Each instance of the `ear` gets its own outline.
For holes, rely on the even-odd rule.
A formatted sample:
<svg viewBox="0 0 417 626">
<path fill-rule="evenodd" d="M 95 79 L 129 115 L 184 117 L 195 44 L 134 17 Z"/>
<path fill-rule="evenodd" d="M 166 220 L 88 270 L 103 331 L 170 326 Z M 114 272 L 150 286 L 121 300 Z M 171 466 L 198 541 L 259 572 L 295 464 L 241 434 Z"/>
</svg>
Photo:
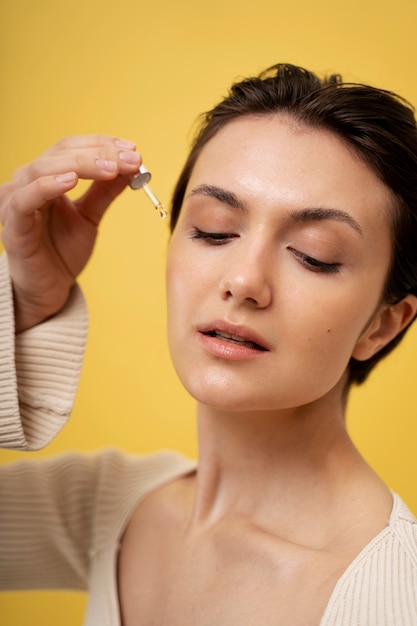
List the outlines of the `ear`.
<svg viewBox="0 0 417 626">
<path fill-rule="evenodd" d="M 366 360 L 372 357 L 398 335 L 414 318 L 417 312 L 417 297 L 413 295 L 409 294 L 396 304 L 392 305 L 382 305 L 360 337 L 351 356 L 360 361 Z"/>
</svg>

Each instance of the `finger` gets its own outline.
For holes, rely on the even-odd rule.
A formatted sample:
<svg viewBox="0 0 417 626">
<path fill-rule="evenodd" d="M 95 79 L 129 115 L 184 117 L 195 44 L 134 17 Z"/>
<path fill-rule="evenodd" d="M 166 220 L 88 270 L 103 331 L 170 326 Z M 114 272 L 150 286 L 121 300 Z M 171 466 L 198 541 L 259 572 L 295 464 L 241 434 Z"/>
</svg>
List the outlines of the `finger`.
<svg viewBox="0 0 417 626">
<path fill-rule="evenodd" d="M 90 148 L 116 148 L 124 150 L 136 150 L 136 143 L 132 141 L 119 138 L 112 136 L 101 134 L 92 134 L 90 135 L 84 135 L 65 137 L 49 148 L 42 154 L 47 155 L 52 155 L 64 152 L 78 150 L 82 150 Z"/>
<path fill-rule="evenodd" d="M 4 227 L 2 233 L 2 240 L 9 254 L 13 254 L 18 242 L 20 253 L 27 254 L 31 252 L 23 248 L 23 241 L 26 241 L 26 247 L 36 243 L 35 230 L 41 228 L 42 212 L 57 199 L 76 186 L 78 178 L 75 172 L 68 172 L 65 174 L 39 179 L 26 187 L 15 190 L 8 201 L 2 208 L 2 222 Z M 28 239 L 24 237 L 28 234 L 32 236 Z"/>
<path fill-rule="evenodd" d="M 115 199 L 125 188 L 128 183 L 120 176 L 110 182 L 98 181 L 94 181 L 84 195 L 74 203 L 83 216 L 97 226 L 109 206 Z"/>
<path fill-rule="evenodd" d="M 11 195 L 13 192 L 14 187 L 12 182 L 8 182 L 1 185 L 0 186 L 0 222 L 3 222 L 3 215 L 5 212 L 5 207 L 7 200 Z"/>
<path fill-rule="evenodd" d="M 6 220 L 11 215 L 15 214 L 22 215 L 29 215 L 41 209 L 57 198 L 76 187 L 78 180 L 77 172 L 69 171 L 50 176 L 41 177 L 27 185 L 22 187 L 17 187 L 11 195 L 9 201 L 5 203 L 6 215 Z"/>
<path fill-rule="evenodd" d="M 54 156 L 44 156 L 18 170 L 15 176 L 15 182 L 22 186 L 29 184 L 37 179 L 55 174 L 62 174 L 72 171 L 76 172 L 79 178 L 97 180 L 109 180 L 116 177 L 119 173 L 124 174 L 137 172 L 141 163 L 141 156 L 135 151 L 100 148 L 90 148 L 83 151 L 74 151 Z"/>
</svg>

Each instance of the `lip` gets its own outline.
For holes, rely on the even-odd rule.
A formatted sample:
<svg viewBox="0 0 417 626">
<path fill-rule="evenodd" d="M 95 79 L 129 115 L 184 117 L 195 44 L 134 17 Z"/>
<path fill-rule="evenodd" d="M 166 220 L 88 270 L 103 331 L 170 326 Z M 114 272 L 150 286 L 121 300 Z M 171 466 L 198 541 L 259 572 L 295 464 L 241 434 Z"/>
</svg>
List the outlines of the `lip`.
<svg viewBox="0 0 417 626">
<path fill-rule="evenodd" d="M 208 352 L 215 356 L 229 360 L 243 360 L 251 358 L 255 358 L 263 355 L 270 350 L 269 346 L 265 339 L 253 330 L 245 326 L 232 324 L 224 320 L 215 320 L 207 324 L 199 326 L 197 329 L 201 341 Z M 226 340 L 228 336 L 232 341 Z"/>
</svg>

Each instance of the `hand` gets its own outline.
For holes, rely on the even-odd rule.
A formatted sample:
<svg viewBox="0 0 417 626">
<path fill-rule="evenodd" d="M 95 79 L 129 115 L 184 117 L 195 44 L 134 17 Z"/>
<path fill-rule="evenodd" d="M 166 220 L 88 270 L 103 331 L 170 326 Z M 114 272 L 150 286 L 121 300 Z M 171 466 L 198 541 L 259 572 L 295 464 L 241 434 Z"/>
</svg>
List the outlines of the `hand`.
<svg viewBox="0 0 417 626">
<path fill-rule="evenodd" d="M 127 185 L 123 175 L 137 172 L 141 162 L 140 156 L 135 150 L 134 143 L 104 136 L 80 136 L 63 139 L 33 162 L 18 169 L 11 182 L 0 185 L 0 220 L 3 225 L 2 238 L 8 257 L 14 293 L 17 332 L 31 327 L 59 311 L 67 300 L 71 286 L 90 258 L 94 245 L 100 221 L 109 205 Z M 87 191 L 79 200 L 71 201 L 65 194 L 76 186 L 79 178 L 94 180 Z"/>
</svg>

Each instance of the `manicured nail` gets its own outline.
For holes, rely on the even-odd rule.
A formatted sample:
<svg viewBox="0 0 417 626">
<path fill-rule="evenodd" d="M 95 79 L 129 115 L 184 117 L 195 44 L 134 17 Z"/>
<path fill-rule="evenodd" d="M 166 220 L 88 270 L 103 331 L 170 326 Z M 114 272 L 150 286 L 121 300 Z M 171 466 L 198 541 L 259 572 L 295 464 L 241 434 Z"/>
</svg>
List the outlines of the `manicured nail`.
<svg viewBox="0 0 417 626">
<path fill-rule="evenodd" d="M 70 172 L 66 173 L 60 174 L 55 177 L 55 180 L 59 183 L 65 184 L 74 182 L 76 179 L 76 173 L 74 172 Z"/>
<path fill-rule="evenodd" d="M 138 164 L 140 160 L 140 155 L 136 152 L 131 151 L 127 152 L 120 152 L 119 154 L 119 158 L 124 162 L 130 164 Z"/>
<path fill-rule="evenodd" d="M 96 165 L 101 169 L 108 172 L 112 172 L 116 171 L 117 167 L 117 166 L 116 162 L 109 160 L 105 160 L 97 159 L 96 161 Z"/>
<path fill-rule="evenodd" d="M 135 149 L 136 144 L 133 142 L 126 140 L 120 139 L 116 139 L 115 142 L 116 146 L 122 149 L 131 150 Z"/>
</svg>

